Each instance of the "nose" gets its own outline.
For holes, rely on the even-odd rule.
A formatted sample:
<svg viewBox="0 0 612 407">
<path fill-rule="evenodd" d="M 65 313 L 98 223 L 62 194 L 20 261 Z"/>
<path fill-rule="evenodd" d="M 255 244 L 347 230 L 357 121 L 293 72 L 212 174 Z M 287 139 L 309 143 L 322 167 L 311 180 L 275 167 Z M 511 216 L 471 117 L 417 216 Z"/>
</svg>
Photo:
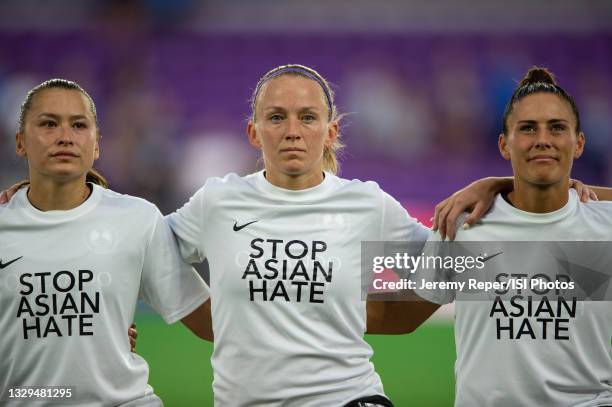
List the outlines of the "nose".
<svg viewBox="0 0 612 407">
<path fill-rule="evenodd" d="M 541 149 L 546 148 L 550 148 L 552 145 L 552 136 L 549 130 L 545 128 L 546 129 L 541 129 L 537 131 L 535 143 L 535 148 L 539 148 Z"/>
<path fill-rule="evenodd" d="M 300 127 L 299 129 L 300 124 L 299 119 L 295 118 L 288 118 L 287 121 L 287 126 L 285 135 L 285 139 L 288 140 L 297 140 L 301 138 L 300 131 Z"/>
<path fill-rule="evenodd" d="M 72 128 L 69 126 L 61 125 L 58 130 L 59 134 L 58 133 L 57 144 L 62 145 L 70 145 L 73 143 L 72 136 Z"/>
</svg>

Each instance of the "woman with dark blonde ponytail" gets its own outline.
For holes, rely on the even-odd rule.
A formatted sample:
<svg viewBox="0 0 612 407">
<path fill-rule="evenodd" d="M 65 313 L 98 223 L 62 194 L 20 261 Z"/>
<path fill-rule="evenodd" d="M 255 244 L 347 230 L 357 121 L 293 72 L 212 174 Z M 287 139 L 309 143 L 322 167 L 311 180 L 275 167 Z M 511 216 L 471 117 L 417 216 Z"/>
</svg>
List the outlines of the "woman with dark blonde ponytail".
<svg viewBox="0 0 612 407">
<path fill-rule="evenodd" d="M 26 399 L 33 404 L 51 400 L 60 405 L 99 406 L 161 406 L 162 402 L 148 384 L 148 365 L 140 356 L 131 353 L 127 332 L 132 322 L 137 301 L 140 296 L 169 323 L 181 320 L 201 337 L 211 339 L 212 333 L 204 325 L 207 313 L 203 304 L 209 296 L 206 285 L 193 269 L 182 261 L 171 232 L 158 209 L 146 201 L 108 190 L 106 180 L 92 167 L 99 154 L 99 132 L 95 107 L 92 98 L 76 83 L 61 79 L 51 79 L 30 90 L 22 106 L 16 140 L 16 153 L 27 160 L 30 186 L 19 190 L 8 203 L 0 204 L 0 348 L 0 399 L 3 406 L 21 405 L 28 390 L 36 389 L 36 401 L 30 396 Z"/>
<path fill-rule="evenodd" d="M 89 106 L 88 110 L 91 115 L 95 127 L 96 147 L 101 139 L 99 128 L 96 108 L 92 98 L 82 87 L 75 82 L 61 79 L 53 79 L 42 83 L 34 88 L 29 92 L 21 106 L 18 122 L 18 134 L 24 135 L 26 123 L 26 118 L 31 109 L 36 96 L 44 90 L 55 89 L 73 90 L 81 93 L 82 97 L 86 99 Z M 86 175 L 86 181 L 100 186 L 104 188 L 108 188 L 108 182 L 99 172 L 92 167 L 88 171 Z M 95 158 L 97 160 L 97 152 Z"/>
</svg>

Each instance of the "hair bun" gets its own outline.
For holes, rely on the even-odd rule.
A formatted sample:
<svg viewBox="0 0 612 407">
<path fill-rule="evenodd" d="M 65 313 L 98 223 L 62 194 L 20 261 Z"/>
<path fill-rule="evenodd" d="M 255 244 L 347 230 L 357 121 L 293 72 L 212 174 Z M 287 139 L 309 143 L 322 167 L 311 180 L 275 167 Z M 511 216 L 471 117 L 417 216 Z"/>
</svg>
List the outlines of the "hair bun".
<svg viewBox="0 0 612 407">
<path fill-rule="evenodd" d="M 554 76 L 547 68 L 535 67 L 530 68 L 523 79 L 520 81 L 519 87 L 535 83 L 547 83 L 557 86 Z"/>
</svg>

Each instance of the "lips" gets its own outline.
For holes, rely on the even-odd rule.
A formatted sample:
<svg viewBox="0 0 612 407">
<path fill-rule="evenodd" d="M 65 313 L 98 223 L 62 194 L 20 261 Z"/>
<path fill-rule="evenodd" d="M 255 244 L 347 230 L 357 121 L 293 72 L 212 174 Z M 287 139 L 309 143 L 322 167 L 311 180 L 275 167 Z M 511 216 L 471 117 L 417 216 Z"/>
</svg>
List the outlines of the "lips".
<svg viewBox="0 0 612 407">
<path fill-rule="evenodd" d="M 50 154 L 51 157 L 61 158 L 74 157 L 78 157 L 78 155 L 72 152 L 68 151 L 60 151 Z"/>
<path fill-rule="evenodd" d="M 304 152 L 307 150 L 295 147 L 288 147 L 290 148 L 286 148 L 279 150 L 282 152 Z"/>
<path fill-rule="evenodd" d="M 528 159 L 529 162 L 533 161 L 537 162 L 541 162 L 558 161 L 558 158 L 553 156 L 545 155 L 537 155 Z"/>
</svg>

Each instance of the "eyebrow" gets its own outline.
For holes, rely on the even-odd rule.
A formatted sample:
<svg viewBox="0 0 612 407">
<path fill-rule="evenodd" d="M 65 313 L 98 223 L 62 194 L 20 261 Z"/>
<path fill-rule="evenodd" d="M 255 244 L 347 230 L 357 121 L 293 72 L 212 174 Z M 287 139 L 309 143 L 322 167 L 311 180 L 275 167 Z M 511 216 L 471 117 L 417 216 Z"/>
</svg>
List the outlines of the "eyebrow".
<svg viewBox="0 0 612 407">
<path fill-rule="evenodd" d="M 569 123 L 569 121 L 564 119 L 551 119 L 545 122 L 548 124 L 565 123 Z M 519 123 L 517 124 L 536 124 L 539 122 L 535 120 L 521 120 L 517 122 Z"/>
<path fill-rule="evenodd" d="M 42 117 L 49 117 L 58 120 L 62 117 L 61 116 L 53 113 L 43 112 L 44 113 L 40 113 L 37 117 L 41 118 Z M 70 118 L 68 119 L 75 120 L 84 119 L 88 119 L 88 117 L 84 115 L 73 115 L 68 117 Z"/>
<path fill-rule="evenodd" d="M 264 109 L 265 112 L 270 111 L 284 111 L 288 110 L 284 107 L 278 106 L 273 106 L 265 108 Z M 299 109 L 300 112 L 307 111 L 319 111 L 320 109 L 316 107 L 308 106 Z"/>
</svg>

